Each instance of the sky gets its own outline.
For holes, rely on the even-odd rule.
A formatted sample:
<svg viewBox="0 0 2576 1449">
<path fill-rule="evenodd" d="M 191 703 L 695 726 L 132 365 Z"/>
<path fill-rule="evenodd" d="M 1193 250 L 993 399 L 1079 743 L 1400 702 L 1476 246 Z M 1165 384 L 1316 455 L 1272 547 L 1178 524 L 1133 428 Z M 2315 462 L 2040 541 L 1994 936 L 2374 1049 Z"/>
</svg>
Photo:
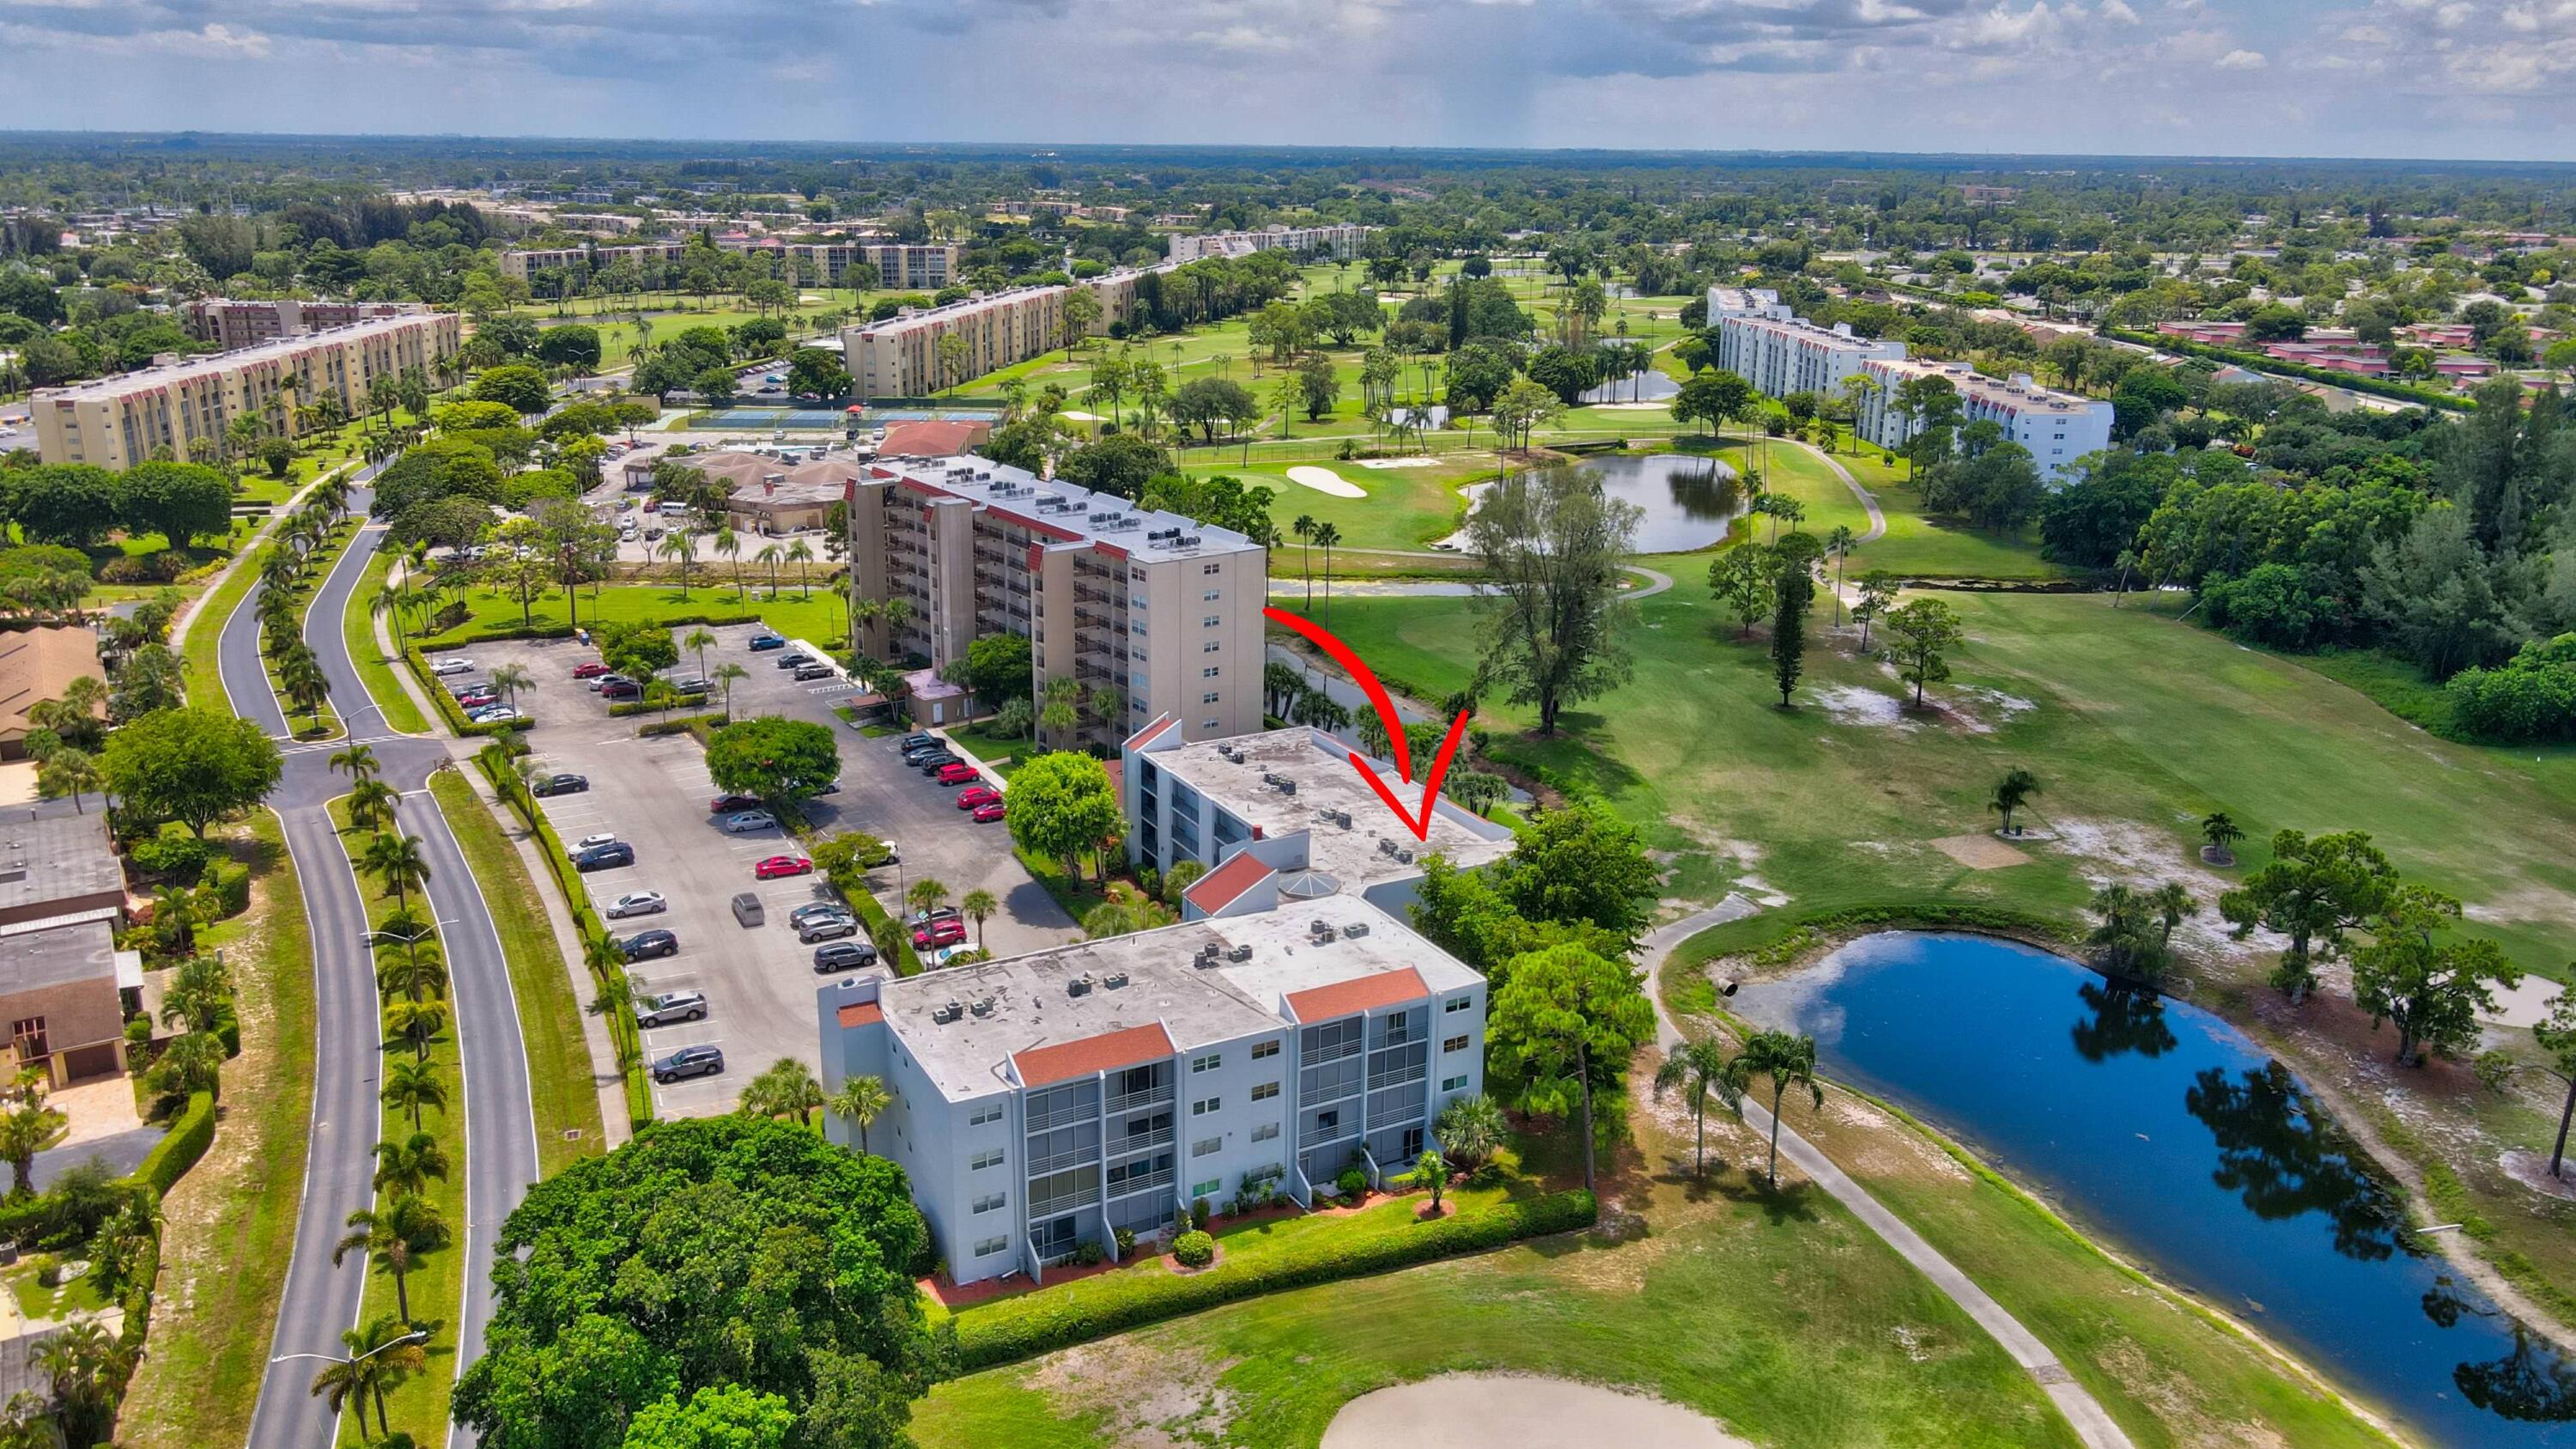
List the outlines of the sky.
<svg viewBox="0 0 2576 1449">
<path fill-rule="evenodd" d="M 2563 159 L 2576 154 L 2576 0 L 0 0 L 0 128 L 466 134 L 886 142 L 1192 143 Z"/>
</svg>

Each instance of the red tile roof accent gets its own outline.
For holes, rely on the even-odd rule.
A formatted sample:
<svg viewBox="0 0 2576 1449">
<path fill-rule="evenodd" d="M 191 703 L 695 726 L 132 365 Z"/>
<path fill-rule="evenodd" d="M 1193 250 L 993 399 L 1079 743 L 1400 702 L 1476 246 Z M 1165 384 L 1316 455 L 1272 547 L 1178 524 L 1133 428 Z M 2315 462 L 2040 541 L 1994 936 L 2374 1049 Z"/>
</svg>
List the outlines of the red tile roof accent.
<svg viewBox="0 0 2576 1449">
<path fill-rule="evenodd" d="M 1012 1061 L 1026 1087 L 1035 1088 L 1171 1056 L 1175 1049 L 1161 1024 L 1155 1023 L 1014 1053 Z"/>
<path fill-rule="evenodd" d="M 863 1002 L 840 1006 L 837 1013 L 838 1023 L 843 1029 L 879 1023 L 884 1020 L 881 1006 L 874 1002 Z"/>
<path fill-rule="evenodd" d="M 1428 997 L 1428 988 L 1414 968 L 1406 967 L 1396 971 L 1376 974 L 1289 994 L 1287 1004 L 1299 1022 L 1317 1022 Z"/>
<path fill-rule="evenodd" d="M 1247 849 L 1231 857 L 1218 868 L 1192 884 L 1184 893 L 1185 900 L 1211 915 L 1234 901 L 1260 881 L 1273 873 L 1272 868 L 1258 859 Z"/>
<path fill-rule="evenodd" d="M 1177 724 L 1177 720 L 1166 712 L 1158 715 L 1141 730 L 1127 739 L 1123 748 L 1130 750 L 1139 748 L 1154 739 L 1165 730 Z"/>
<path fill-rule="evenodd" d="M 897 423 L 889 426 L 879 451 L 889 457 L 947 457 L 965 453 L 986 439 L 991 431 L 990 423 L 941 420 L 925 420 Z"/>
</svg>

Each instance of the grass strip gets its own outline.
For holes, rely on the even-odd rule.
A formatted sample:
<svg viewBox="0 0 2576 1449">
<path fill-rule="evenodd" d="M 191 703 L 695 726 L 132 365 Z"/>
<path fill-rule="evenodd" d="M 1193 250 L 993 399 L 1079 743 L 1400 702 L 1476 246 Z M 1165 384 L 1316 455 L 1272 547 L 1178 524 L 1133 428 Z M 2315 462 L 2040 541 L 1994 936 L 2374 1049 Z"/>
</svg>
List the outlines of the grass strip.
<svg viewBox="0 0 2576 1449">
<path fill-rule="evenodd" d="M 395 556 L 381 546 L 369 561 L 357 588 L 352 591 L 342 619 L 343 640 L 360 678 L 377 705 L 388 728 L 405 733 L 427 733 L 431 725 L 394 672 L 377 639 L 371 602 L 387 577 Z"/>
</svg>

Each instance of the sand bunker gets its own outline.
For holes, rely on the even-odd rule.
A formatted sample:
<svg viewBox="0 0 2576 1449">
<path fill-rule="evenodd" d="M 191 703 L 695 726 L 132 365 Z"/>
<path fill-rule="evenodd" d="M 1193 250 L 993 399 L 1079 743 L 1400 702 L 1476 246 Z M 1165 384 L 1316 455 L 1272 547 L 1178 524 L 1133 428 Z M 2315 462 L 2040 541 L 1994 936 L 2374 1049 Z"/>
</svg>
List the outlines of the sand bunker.
<svg viewBox="0 0 2576 1449">
<path fill-rule="evenodd" d="M 1510 1426 L 1503 1438 L 1524 1449 L 1593 1449 L 1602 1445 L 1651 1445 L 1663 1449 L 1751 1449 L 1750 1442 L 1725 1433 L 1712 1421 L 1688 1409 L 1640 1395 L 1565 1380 L 1492 1374 L 1455 1374 L 1368 1393 L 1344 1405 L 1324 1434 L 1321 1449 L 1381 1449 L 1397 1443 L 1412 1449 L 1486 1449 L 1498 1441 L 1498 1426 Z"/>
<path fill-rule="evenodd" d="M 1356 460 L 1362 468 L 1380 470 L 1413 467 L 1435 466 L 1440 460 L 1425 456 L 1410 456 L 1406 457 Z"/>
<path fill-rule="evenodd" d="M 1328 469 L 1310 465 L 1288 467 L 1285 474 L 1291 482 L 1332 496 L 1346 498 L 1363 498 L 1367 496 L 1366 491 Z"/>
<path fill-rule="evenodd" d="M 2014 846 L 1992 836 L 1971 834 L 1937 838 L 1927 843 L 1969 869 L 1986 870 L 2006 868 L 2028 862 L 2030 857 Z"/>
</svg>

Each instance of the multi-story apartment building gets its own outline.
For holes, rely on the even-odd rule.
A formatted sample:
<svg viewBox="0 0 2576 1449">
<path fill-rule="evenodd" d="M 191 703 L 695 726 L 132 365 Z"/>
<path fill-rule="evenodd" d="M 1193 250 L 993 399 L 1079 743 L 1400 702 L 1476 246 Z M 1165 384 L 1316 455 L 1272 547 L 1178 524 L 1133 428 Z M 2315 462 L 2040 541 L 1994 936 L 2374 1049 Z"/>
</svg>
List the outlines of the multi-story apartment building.
<svg viewBox="0 0 2576 1449">
<path fill-rule="evenodd" d="M 1064 303 L 1074 287 L 1088 288 L 1101 305 L 1095 332 L 1133 315 L 1139 279 L 1148 272 L 1168 272 L 1179 264 L 1167 261 L 1149 269 L 1118 271 L 1069 284 L 1017 287 L 991 293 L 978 293 L 943 306 L 903 309 L 893 317 L 843 330 L 843 353 L 859 398 L 927 397 L 941 389 L 1032 358 L 1064 342 Z M 953 368 L 940 357 L 939 342 L 950 335 L 963 339 L 967 352 Z"/>
<path fill-rule="evenodd" d="M 1239 257 L 1262 251 L 1283 249 L 1299 253 L 1322 252 L 1343 260 L 1358 256 L 1368 234 L 1376 228 L 1354 224 L 1329 224 L 1303 227 L 1271 226 L 1256 230 L 1174 235 L 1169 239 L 1168 260 L 1179 264 L 1211 257 Z"/>
<path fill-rule="evenodd" d="M 461 345 L 461 320 L 454 314 L 425 313 L 364 321 L 203 357 L 164 362 L 136 371 L 39 391 L 30 399 L 40 452 L 45 463 L 89 463 L 120 470 L 150 459 L 156 448 L 166 446 L 181 460 L 221 440 L 232 418 L 262 416 L 273 427 L 293 427 L 287 394 L 297 410 L 333 396 L 352 417 L 365 411 L 370 383 L 414 369 L 428 372 Z"/>
<path fill-rule="evenodd" d="M 1846 323 L 1824 329 L 1795 316 L 1769 291 L 1717 288 L 1710 293 L 1710 324 L 1719 331 L 1716 365 L 1744 377 L 1757 391 L 1776 398 L 1804 391 L 1826 397 L 1841 397 L 1845 381 L 1872 359 L 1901 359 L 1907 354 L 1901 341 L 1856 337 Z"/>
<path fill-rule="evenodd" d="M 1945 377 L 1958 392 L 1963 422 L 1994 421 L 2008 439 L 2030 451 L 2043 477 L 2056 481 L 2080 458 L 2108 447 L 2114 409 L 2108 402 L 2081 398 L 2042 387 L 2027 375 L 2015 375 L 2008 381 L 1985 377 L 1962 363 L 1878 358 L 1864 365 L 1878 386 L 1867 390 L 1855 420 L 1855 431 L 1871 443 L 1888 450 L 1901 449 L 1914 435 L 1917 420 L 1897 402 L 1902 385 L 1920 377 Z"/>
<path fill-rule="evenodd" d="M 868 1129 L 868 1147 L 901 1163 L 951 1277 L 962 1284 L 1018 1272 L 1038 1278 L 1091 1242 L 1115 1257 L 1117 1229 L 1152 1239 L 1198 1198 L 1219 1211 L 1277 1185 L 1302 1204 L 1353 1165 L 1372 1179 L 1403 1170 L 1432 1140 L 1433 1125 L 1450 1100 L 1482 1091 L 1486 982 L 1395 918 L 1352 896 L 1334 895 L 1263 913 L 1233 914 L 906 978 L 852 977 L 817 990 L 824 1090 L 861 1075 L 880 1078 L 893 1102 Z M 854 1144 L 852 1123 L 828 1119 L 831 1140 Z"/>
<path fill-rule="evenodd" d="M 1400 918 L 1411 903 L 1422 856 L 1436 851 L 1461 868 L 1486 864 L 1510 850 L 1510 830 L 1441 799 L 1423 838 L 1402 827 L 1350 763 L 1351 748 L 1329 734 L 1302 726 L 1226 738 L 1191 740 L 1174 719 L 1161 719 L 1132 735 L 1122 749 L 1122 795 L 1128 823 L 1125 838 L 1131 861 L 1167 873 L 1184 861 L 1197 861 L 1211 870 L 1183 894 L 1188 915 L 1222 915 L 1335 893 L 1355 893 Z M 1418 794 L 1418 787 L 1396 785 L 1399 799 Z M 1380 776 L 1395 781 L 1393 766 L 1381 762 Z"/>
<path fill-rule="evenodd" d="M 570 270 L 579 265 L 595 273 L 624 260 L 640 266 L 676 264 L 685 258 L 686 248 L 682 241 L 641 243 L 604 247 L 573 247 L 512 250 L 501 253 L 498 262 L 503 275 L 528 283 L 539 272 L 558 269 Z"/>
<path fill-rule="evenodd" d="M 862 625 L 862 645 L 879 657 L 919 654 L 937 668 L 962 657 L 976 636 L 1000 633 L 1030 638 L 1036 690 L 1061 677 L 1124 694 L 1125 710 L 1087 726 L 1104 746 L 1165 711 L 1181 721 L 1190 739 L 1255 730 L 1261 721 L 1268 549 L 1243 535 L 973 457 L 938 459 L 879 458 L 849 485 L 848 526 L 853 588 L 860 599 L 905 600 L 912 615 L 893 630 L 881 619 Z"/>
<path fill-rule="evenodd" d="M 214 342 L 228 352 L 271 340 L 374 319 L 422 314 L 429 309 L 423 304 L 410 302 L 357 302 L 204 298 L 192 301 L 181 308 L 180 319 L 189 336 L 201 341 Z"/>
</svg>

